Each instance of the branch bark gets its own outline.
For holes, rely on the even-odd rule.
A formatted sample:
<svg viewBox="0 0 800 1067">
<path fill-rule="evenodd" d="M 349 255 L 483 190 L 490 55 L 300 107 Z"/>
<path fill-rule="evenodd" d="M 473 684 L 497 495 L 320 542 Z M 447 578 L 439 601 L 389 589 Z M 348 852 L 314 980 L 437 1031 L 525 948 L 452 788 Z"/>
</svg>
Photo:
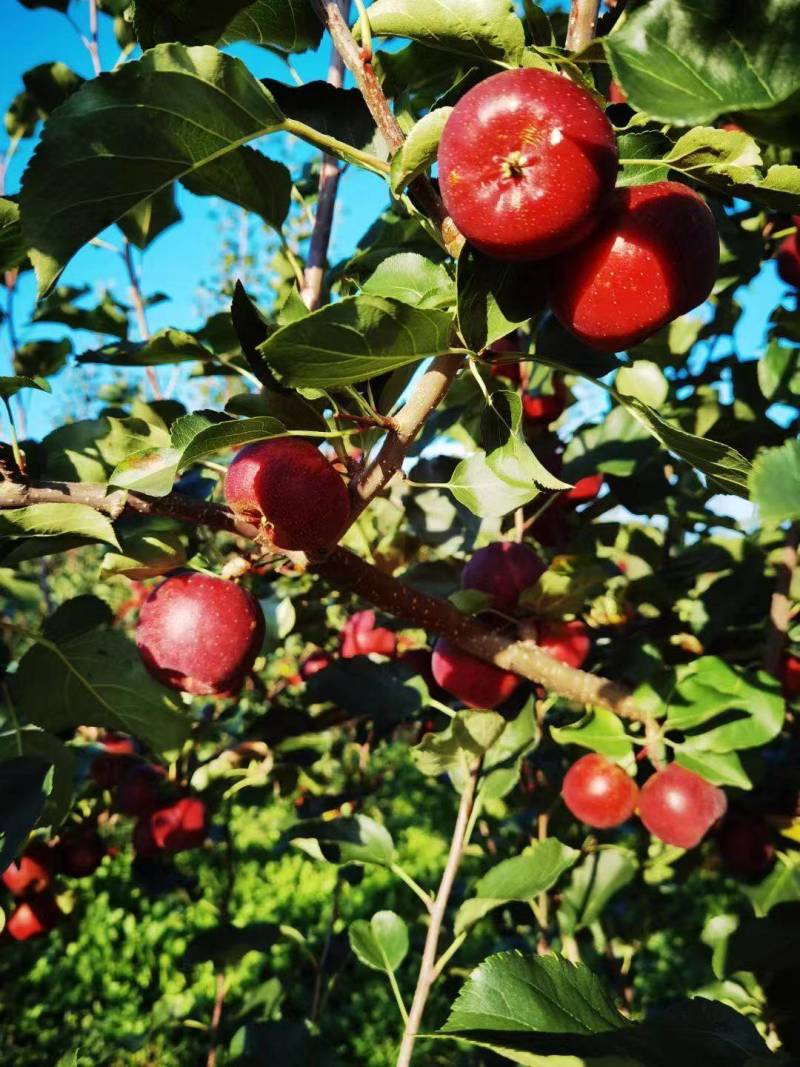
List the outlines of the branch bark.
<svg viewBox="0 0 800 1067">
<path fill-rule="evenodd" d="M 792 616 L 792 602 L 790 596 L 792 581 L 798 562 L 798 542 L 800 538 L 800 525 L 794 523 L 789 530 L 777 564 L 775 588 L 771 601 L 769 630 L 766 641 L 763 661 L 764 669 L 775 676 L 779 675 L 781 661 Z"/>
<path fill-rule="evenodd" d="M 441 929 L 454 882 L 466 844 L 466 834 L 475 801 L 476 788 L 481 766 L 478 761 L 462 793 L 445 868 L 431 912 L 416 988 L 408 1020 L 395 1067 L 409 1067 L 416 1038 L 420 1028 L 424 1011 L 435 976 L 437 951 Z"/>
<path fill-rule="evenodd" d="M 597 21 L 599 5 L 599 0 L 571 0 L 568 28 L 566 39 L 566 49 L 573 52 L 580 52 L 588 46 L 594 37 Z"/>
</svg>

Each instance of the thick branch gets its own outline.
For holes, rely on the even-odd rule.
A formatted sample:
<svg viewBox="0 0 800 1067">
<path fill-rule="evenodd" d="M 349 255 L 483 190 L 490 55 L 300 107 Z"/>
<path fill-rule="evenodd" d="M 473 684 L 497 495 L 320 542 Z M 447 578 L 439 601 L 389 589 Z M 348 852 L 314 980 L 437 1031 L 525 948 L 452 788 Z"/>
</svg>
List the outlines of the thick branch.
<svg viewBox="0 0 800 1067">
<path fill-rule="evenodd" d="M 473 770 L 461 796 L 457 817 L 453 832 L 447 861 L 432 909 L 415 992 L 406 1027 L 395 1067 L 409 1067 L 416 1038 L 420 1028 L 424 1011 L 435 976 L 437 951 L 440 933 L 456 874 L 458 870 L 466 843 L 465 836 L 474 804 L 477 781 L 480 768 L 480 763 Z"/>
<path fill-rule="evenodd" d="M 566 42 L 566 49 L 573 52 L 580 52 L 588 46 L 594 37 L 598 14 L 599 0 L 571 0 L 570 12 Z"/>
<path fill-rule="evenodd" d="M 448 601 L 429 596 L 404 584 L 367 563 L 346 549 L 338 546 L 325 561 L 314 565 L 313 570 L 338 587 L 346 589 L 402 620 L 446 637 L 464 650 L 484 661 L 514 672 L 561 696 L 579 703 L 606 707 L 623 718 L 643 721 L 646 717 L 626 688 L 602 677 L 578 670 L 561 663 L 531 641 L 521 641 L 488 628 L 461 614 Z M 106 496 L 106 486 L 87 483 L 48 482 L 29 485 L 12 482 L 0 482 L 0 510 L 42 503 L 83 503 L 116 519 L 127 509 L 142 514 L 166 515 L 193 524 L 231 532 L 255 540 L 259 533 L 257 527 L 238 519 L 227 507 L 176 494 L 158 498 L 119 490 Z"/>
<path fill-rule="evenodd" d="M 792 604 L 790 593 L 793 578 L 798 562 L 798 541 L 800 537 L 800 526 L 794 523 L 789 531 L 777 565 L 775 588 L 771 602 L 769 630 L 767 636 L 764 654 L 764 669 L 774 675 L 778 675 L 781 661 L 792 616 Z"/>
</svg>

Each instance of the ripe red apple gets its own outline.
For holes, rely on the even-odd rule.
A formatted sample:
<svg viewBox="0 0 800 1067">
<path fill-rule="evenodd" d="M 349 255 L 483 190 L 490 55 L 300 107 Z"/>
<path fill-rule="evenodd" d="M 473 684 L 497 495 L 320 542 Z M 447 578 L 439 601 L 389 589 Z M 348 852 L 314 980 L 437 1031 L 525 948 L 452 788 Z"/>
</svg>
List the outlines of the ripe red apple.
<svg viewBox="0 0 800 1067">
<path fill-rule="evenodd" d="M 333 661 L 330 655 L 320 649 L 313 652 L 307 657 L 303 661 L 300 665 L 299 672 L 301 681 L 306 681 L 314 675 L 328 667 Z"/>
<path fill-rule="evenodd" d="M 396 635 L 384 627 L 376 627 L 376 613 L 370 609 L 352 614 L 348 619 L 342 633 L 340 654 L 342 658 L 347 658 L 374 653 L 392 657 L 396 650 Z"/>
<path fill-rule="evenodd" d="M 53 860 L 52 850 L 43 842 L 33 842 L 25 850 L 18 862 L 13 862 L 2 875 L 2 881 L 11 894 L 18 898 L 31 893 L 40 893 L 52 884 Z"/>
<path fill-rule="evenodd" d="M 128 816 L 137 816 L 153 810 L 158 805 L 160 786 L 165 773 L 162 768 L 152 764 L 141 764 L 131 769 L 116 788 L 115 799 L 117 809 Z"/>
<path fill-rule="evenodd" d="M 184 797 L 173 804 L 156 810 L 150 815 L 150 829 L 155 846 L 165 852 L 172 854 L 199 846 L 205 840 L 207 833 L 207 818 L 205 804 L 197 797 Z"/>
<path fill-rule="evenodd" d="M 518 687 L 520 679 L 513 673 L 484 662 L 463 651 L 445 638 L 440 638 L 434 646 L 431 663 L 433 675 L 438 685 L 469 707 L 491 709 L 501 704 L 511 696 Z"/>
<path fill-rule="evenodd" d="M 590 501 L 596 498 L 604 482 L 604 475 L 601 473 L 587 476 L 575 482 L 572 488 L 564 494 L 564 499 L 576 505 Z"/>
<path fill-rule="evenodd" d="M 547 621 L 539 623 L 537 627 L 537 643 L 555 658 L 571 667 L 581 668 L 588 656 L 591 646 L 591 636 L 583 622 L 579 620 Z"/>
<path fill-rule="evenodd" d="M 758 878 L 764 875 L 773 862 L 775 851 L 769 828 L 764 820 L 757 816 L 741 814 L 731 814 L 724 821 L 717 834 L 717 842 L 723 862 L 734 875 L 744 878 Z"/>
<path fill-rule="evenodd" d="M 591 753 L 582 757 L 572 764 L 564 778 L 562 796 L 566 805 L 573 815 L 588 825 L 596 828 L 605 829 L 617 826 L 626 821 L 633 813 L 637 805 L 638 789 L 634 780 L 619 766 L 600 754 Z"/>
<path fill-rule="evenodd" d="M 727 799 L 724 792 L 693 772 L 675 763 L 671 763 L 663 769 L 658 771 L 647 780 L 640 793 L 639 812 L 643 823 L 653 835 L 668 844 L 683 848 L 691 848 L 698 844 L 710 828 L 726 813 Z"/>
<path fill-rule="evenodd" d="M 798 243 L 798 234 L 796 233 L 785 238 L 780 245 L 776 254 L 777 267 L 780 278 L 788 285 L 800 290 L 800 243 Z"/>
<path fill-rule="evenodd" d="M 491 605 L 499 611 L 511 614 L 515 611 L 520 594 L 538 581 L 547 567 L 535 552 L 524 544 L 506 541 L 493 543 L 476 551 L 465 565 L 461 580 L 463 588 L 481 591 L 491 596 Z"/>
<path fill-rule="evenodd" d="M 615 80 L 610 81 L 608 97 L 611 104 L 627 103 L 628 97 Z"/>
<path fill-rule="evenodd" d="M 66 833 L 62 838 L 59 847 L 60 868 L 63 873 L 70 877 L 79 878 L 90 876 L 97 869 L 106 853 L 105 843 L 98 833 L 94 831 L 75 831 Z"/>
<path fill-rule="evenodd" d="M 567 391 L 560 376 L 556 375 L 553 380 L 554 391 L 550 394 L 541 394 L 537 395 L 525 394 L 522 399 L 524 419 L 528 425 L 548 425 L 558 419 L 564 411 L 567 399 Z"/>
<path fill-rule="evenodd" d="M 25 941 L 44 934 L 50 931 L 62 917 L 62 913 L 51 893 L 45 892 L 30 897 L 18 905 L 7 921 L 6 928 L 9 935 L 16 941 Z"/>
<path fill-rule="evenodd" d="M 702 303 L 713 289 L 719 262 L 719 241 L 714 217 L 702 198 L 687 187 L 674 182 L 661 182 L 619 189 L 614 202 L 593 234 L 583 244 L 555 260 L 551 276 L 551 301 L 554 312 L 563 325 L 585 343 L 611 353 L 637 345 L 667 323 Z"/>
<path fill-rule="evenodd" d="M 313 444 L 296 438 L 277 438 L 248 445 L 238 452 L 225 475 L 225 500 L 234 511 L 260 521 L 262 515 L 271 528 L 270 538 L 274 547 L 287 551 L 319 552 L 335 545 L 348 525 L 350 514 L 350 501 L 344 482 L 326 457 Z"/>
<path fill-rule="evenodd" d="M 233 582 L 192 572 L 174 575 L 161 582 L 149 595 L 141 610 L 136 631 L 137 644 L 145 665 L 154 677 L 169 687 L 197 695 L 232 695 L 238 692 L 260 649 L 264 633 L 263 613 L 255 599 Z"/>
<path fill-rule="evenodd" d="M 618 166 L 615 138 L 608 119 L 587 92 L 562 76 L 539 69 L 530 68 L 501 72 L 482 81 L 459 100 L 446 123 L 438 150 L 440 188 L 447 210 L 466 239 L 484 253 L 507 261 L 532 261 L 554 256 L 587 236 L 612 193 Z"/>
<path fill-rule="evenodd" d="M 780 679 L 782 683 L 784 695 L 786 699 L 791 701 L 800 696 L 800 659 L 791 655 L 787 655 L 784 660 L 780 668 Z"/>
</svg>

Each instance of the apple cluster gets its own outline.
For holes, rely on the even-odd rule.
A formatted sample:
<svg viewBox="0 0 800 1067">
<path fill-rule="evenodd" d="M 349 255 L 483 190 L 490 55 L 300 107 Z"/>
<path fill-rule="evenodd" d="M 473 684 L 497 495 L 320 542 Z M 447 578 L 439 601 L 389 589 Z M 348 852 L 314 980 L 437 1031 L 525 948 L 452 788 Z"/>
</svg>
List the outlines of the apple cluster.
<svg viewBox="0 0 800 1067">
<path fill-rule="evenodd" d="M 520 69 L 492 75 L 468 91 L 455 106 L 444 127 L 438 153 L 440 188 L 447 210 L 468 242 L 484 254 L 507 262 L 542 263 L 541 284 L 547 287 L 552 310 L 563 326 L 587 345 L 613 353 L 639 344 L 670 321 L 704 302 L 715 285 L 719 261 L 719 241 L 714 217 L 703 199 L 686 185 L 670 181 L 616 188 L 618 154 L 613 127 L 590 94 L 567 78 L 541 69 Z"/>
</svg>

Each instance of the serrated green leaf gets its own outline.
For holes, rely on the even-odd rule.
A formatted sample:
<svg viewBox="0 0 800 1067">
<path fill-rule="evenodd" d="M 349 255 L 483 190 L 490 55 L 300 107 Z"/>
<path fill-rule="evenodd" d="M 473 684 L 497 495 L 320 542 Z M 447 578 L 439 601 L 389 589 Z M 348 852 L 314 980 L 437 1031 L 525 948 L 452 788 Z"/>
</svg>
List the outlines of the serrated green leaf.
<svg viewBox="0 0 800 1067">
<path fill-rule="evenodd" d="M 193 171 L 182 179 L 182 184 L 195 195 L 219 197 L 258 215 L 273 229 L 280 232 L 289 210 L 292 184 L 291 174 L 286 166 L 247 146 L 243 146 Z"/>
<path fill-rule="evenodd" d="M 417 253 L 407 252 L 388 257 L 376 269 L 363 284 L 361 291 L 365 294 L 396 300 L 420 308 L 442 308 L 451 305 L 455 298 L 455 286 L 444 265 L 436 263 Z"/>
<path fill-rule="evenodd" d="M 800 901 L 800 852 L 779 853 L 777 863 L 771 872 L 756 886 L 743 887 L 744 893 L 750 900 L 757 917 L 765 917 L 772 908 L 782 903 Z"/>
<path fill-rule="evenodd" d="M 197 360 L 213 360 L 213 353 L 193 335 L 181 330 L 170 328 L 163 328 L 152 335 L 148 340 L 139 342 L 125 341 L 111 343 L 97 350 L 89 351 L 78 356 L 77 362 L 81 364 L 100 364 L 114 366 L 157 366 Z"/>
<path fill-rule="evenodd" d="M 762 450 L 754 461 L 749 481 L 751 498 L 758 507 L 762 522 L 766 524 L 779 524 L 783 522 L 800 520 L 800 442 L 791 439 L 779 447 Z"/>
<path fill-rule="evenodd" d="M 518 264 L 502 263 L 478 252 L 466 244 L 459 255 L 457 274 L 459 328 L 466 344 L 471 350 L 478 352 L 488 347 L 526 322 L 544 306 L 546 299 L 546 278 L 539 264 Z"/>
<path fill-rule="evenodd" d="M 153 196 L 141 202 L 122 216 L 117 224 L 128 241 L 141 250 L 145 249 L 162 233 L 180 220 L 182 216 L 175 202 L 175 186 L 168 186 Z"/>
<path fill-rule="evenodd" d="M 25 258 L 26 250 L 20 222 L 19 206 L 13 201 L 0 197 L 0 271 L 10 270 L 18 266 Z"/>
<path fill-rule="evenodd" d="M 412 758 L 417 768 L 422 774 L 433 777 L 446 773 L 462 776 L 469 773 L 476 761 L 499 739 L 506 727 L 506 720 L 496 712 L 481 710 L 468 709 L 458 712 L 445 729 L 437 733 L 426 734 L 412 750 Z"/>
<path fill-rule="evenodd" d="M 228 44 L 243 40 L 287 52 L 300 52 L 319 45 L 322 28 L 308 0 L 192 0 L 136 0 L 134 24 L 137 37 L 143 48 L 150 48 L 161 42 L 179 41 L 185 44 L 212 44 L 218 41 Z"/>
<path fill-rule="evenodd" d="M 744 790 L 752 790 L 752 783 L 744 768 L 740 758 L 736 752 L 719 753 L 709 752 L 697 747 L 689 740 L 678 747 L 675 752 L 675 761 L 680 765 L 694 772 L 713 785 L 728 786 Z"/>
<path fill-rule="evenodd" d="M 436 160 L 439 142 L 445 125 L 453 109 L 444 107 L 430 111 L 419 120 L 408 133 L 405 140 L 391 160 L 390 184 L 393 192 L 398 195 L 418 176 L 426 172 Z"/>
<path fill-rule="evenodd" d="M 550 731 L 553 738 L 558 744 L 575 744 L 606 756 L 616 761 L 629 761 L 633 752 L 632 743 L 628 737 L 623 721 L 611 711 L 599 707 L 593 709 L 577 723 L 563 727 L 551 726 Z"/>
<path fill-rule="evenodd" d="M 48 537 L 65 534 L 74 535 L 119 547 L 112 523 L 107 517 L 86 504 L 35 504 L 20 508 L 6 509 L 0 512 L 0 538 Z"/>
</svg>

